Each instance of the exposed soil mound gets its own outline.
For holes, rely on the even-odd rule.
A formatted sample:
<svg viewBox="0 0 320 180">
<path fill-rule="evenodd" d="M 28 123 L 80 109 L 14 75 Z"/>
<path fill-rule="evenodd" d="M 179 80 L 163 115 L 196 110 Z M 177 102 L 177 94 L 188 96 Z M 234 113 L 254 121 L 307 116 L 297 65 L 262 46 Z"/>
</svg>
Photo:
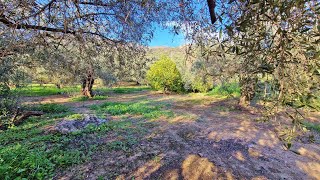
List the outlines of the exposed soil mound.
<svg viewBox="0 0 320 180">
<path fill-rule="evenodd" d="M 108 121 L 105 119 L 100 119 L 93 115 L 90 115 L 86 114 L 83 119 L 79 119 L 71 120 L 66 119 L 60 122 L 56 125 L 55 130 L 61 133 L 65 134 L 76 131 L 81 130 L 85 128 L 89 125 L 95 125 L 97 126 L 103 123 L 104 123 Z"/>
</svg>

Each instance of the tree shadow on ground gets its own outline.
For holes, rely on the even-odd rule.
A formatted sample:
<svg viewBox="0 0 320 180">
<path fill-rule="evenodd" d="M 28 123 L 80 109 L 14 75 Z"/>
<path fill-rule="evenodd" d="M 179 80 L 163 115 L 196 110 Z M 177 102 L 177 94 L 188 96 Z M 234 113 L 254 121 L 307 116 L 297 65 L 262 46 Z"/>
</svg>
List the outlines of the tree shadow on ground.
<svg viewBox="0 0 320 180">
<path fill-rule="evenodd" d="M 132 121 L 132 124 L 144 124 L 145 133 L 130 134 L 137 138 L 137 142 L 126 149 L 112 150 L 105 148 L 106 144 L 102 143 L 100 149 L 93 155 L 91 160 L 81 165 L 70 168 L 58 174 L 55 178 L 64 178 L 71 179 L 78 178 L 95 179 L 99 177 L 103 179 L 216 179 L 302 179 L 306 177 L 319 180 L 320 152 L 319 144 L 313 144 L 298 142 L 294 144 L 296 152 L 284 150 L 276 134 L 274 125 L 255 121 L 260 115 L 249 111 L 236 109 L 235 99 L 221 99 L 211 103 L 199 101 L 192 102 L 192 98 L 181 95 L 174 95 L 166 96 L 149 93 L 138 93 L 112 98 L 121 102 L 148 100 L 150 104 L 165 103 L 171 104 L 170 109 L 175 113 L 175 117 L 161 117 L 151 121 L 147 119 L 133 116 L 127 120 Z M 115 132 L 114 136 L 106 136 L 104 141 L 108 143 L 118 140 L 122 136 Z"/>
</svg>

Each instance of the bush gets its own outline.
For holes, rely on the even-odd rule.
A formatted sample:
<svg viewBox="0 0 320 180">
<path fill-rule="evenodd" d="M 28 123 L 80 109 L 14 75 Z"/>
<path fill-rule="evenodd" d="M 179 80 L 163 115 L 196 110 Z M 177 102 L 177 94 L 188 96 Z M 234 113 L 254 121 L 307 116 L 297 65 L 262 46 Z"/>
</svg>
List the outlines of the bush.
<svg viewBox="0 0 320 180">
<path fill-rule="evenodd" d="M 175 63 L 170 59 L 167 57 L 161 57 L 159 61 L 155 62 L 150 68 L 150 69 L 147 73 L 147 79 L 152 88 L 166 92 L 170 91 L 177 92 L 181 92 L 183 89 L 183 84 L 180 72 L 178 70 Z"/>
<path fill-rule="evenodd" d="M 41 111 L 45 113 L 62 113 L 67 112 L 69 111 L 69 107 L 68 107 L 64 105 L 57 104 L 51 103 L 47 103 L 49 104 L 41 104 L 36 106 L 32 108 L 34 110 Z"/>
<path fill-rule="evenodd" d="M 208 82 L 204 82 L 200 79 L 202 78 L 195 78 L 191 83 L 192 91 L 195 92 L 199 92 L 203 93 L 208 92 L 213 85 L 211 85 L 213 84 Z"/>
<path fill-rule="evenodd" d="M 19 105 L 18 98 L 12 94 L 8 86 L 3 84 L 0 84 L 0 129 L 2 128 L 6 129 L 7 127 L 11 126 L 13 122 L 11 120 L 15 111 L 16 111 Z"/>
<path fill-rule="evenodd" d="M 215 86 L 209 93 L 208 91 L 208 95 L 214 95 L 231 96 L 240 96 L 240 87 L 238 83 L 226 83 L 221 85 Z"/>
</svg>

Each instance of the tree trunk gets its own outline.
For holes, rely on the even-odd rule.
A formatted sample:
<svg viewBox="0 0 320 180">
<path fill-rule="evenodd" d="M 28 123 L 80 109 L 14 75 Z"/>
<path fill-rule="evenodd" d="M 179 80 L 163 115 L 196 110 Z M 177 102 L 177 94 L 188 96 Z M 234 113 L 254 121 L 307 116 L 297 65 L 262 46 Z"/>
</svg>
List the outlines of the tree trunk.
<svg viewBox="0 0 320 180">
<path fill-rule="evenodd" d="M 94 96 L 92 90 L 93 85 L 94 83 L 93 70 L 91 67 L 90 70 L 87 71 L 87 73 L 86 77 L 83 78 L 82 83 L 82 95 L 86 96 L 90 98 Z"/>
<path fill-rule="evenodd" d="M 254 75 L 245 75 L 241 77 L 240 78 L 241 94 L 240 98 L 239 103 L 240 106 L 244 106 L 245 107 L 250 105 L 250 101 L 254 98 L 255 94 L 257 79 L 258 78 Z"/>
</svg>

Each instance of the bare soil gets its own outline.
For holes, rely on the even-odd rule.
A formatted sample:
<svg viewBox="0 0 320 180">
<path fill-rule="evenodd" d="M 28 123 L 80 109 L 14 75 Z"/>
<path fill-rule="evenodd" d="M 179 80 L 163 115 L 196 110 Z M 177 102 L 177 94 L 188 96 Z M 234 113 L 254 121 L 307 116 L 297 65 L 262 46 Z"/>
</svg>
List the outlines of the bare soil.
<svg viewBox="0 0 320 180">
<path fill-rule="evenodd" d="M 315 142 L 299 139 L 294 142 L 291 150 L 286 150 L 277 135 L 278 122 L 261 122 L 257 120 L 262 116 L 256 111 L 246 110 L 237 108 L 237 99 L 219 99 L 207 96 L 177 95 L 165 95 L 149 91 L 128 94 L 114 94 L 106 100 L 81 102 L 77 103 L 69 102 L 67 97 L 59 96 L 45 97 L 44 99 L 38 98 L 38 102 L 50 102 L 61 103 L 69 106 L 79 113 L 93 113 L 87 109 L 89 105 L 102 103 L 106 101 L 119 102 L 128 102 L 144 100 L 149 100 L 155 103 L 165 102 L 172 105 L 168 108 L 175 113 L 175 117 L 153 120 L 146 134 L 135 134 L 140 141 L 127 150 L 112 151 L 102 148 L 92 156 L 92 159 L 85 163 L 69 168 L 58 173 L 55 179 L 175 179 L 320 179 L 320 147 L 319 134 L 315 132 L 310 132 L 315 138 Z M 100 141 L 108 142 L 119 138 L 116 133 L 109 135 Z M 316 112 L 310 115 L 310 121 L 320 123 L 319 114 Z M 131 116 L 133 124 L 137 122 L 137 118 Z M 117 116 L 109 118 L 117 120 Z"/>
</svg>

